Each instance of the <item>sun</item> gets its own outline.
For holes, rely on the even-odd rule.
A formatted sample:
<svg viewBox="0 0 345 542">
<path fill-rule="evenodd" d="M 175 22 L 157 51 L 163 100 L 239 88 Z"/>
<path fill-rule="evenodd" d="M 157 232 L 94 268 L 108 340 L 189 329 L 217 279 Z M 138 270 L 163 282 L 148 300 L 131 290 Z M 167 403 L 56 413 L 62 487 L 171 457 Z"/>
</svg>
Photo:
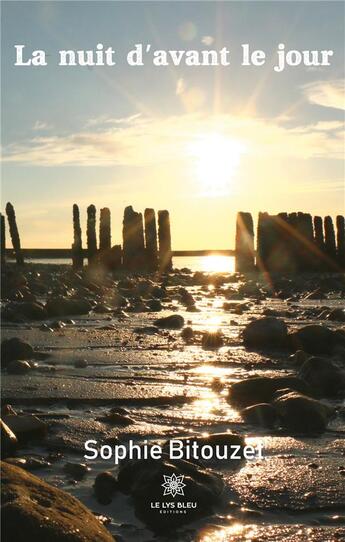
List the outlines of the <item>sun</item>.
<svg viewBox="0 0 345 542">
<path fill-rule="evenodd" d="M 231 191 L 234 175 L 240 163 L 242 155 L 245 151 L 245 146 L 241 142 L 218 133 L 200 135 L 191 145 L 191 154 L 196 165 L 197 179 L 202 195 L 213 197 L 224 195 Z"/>
</svg>

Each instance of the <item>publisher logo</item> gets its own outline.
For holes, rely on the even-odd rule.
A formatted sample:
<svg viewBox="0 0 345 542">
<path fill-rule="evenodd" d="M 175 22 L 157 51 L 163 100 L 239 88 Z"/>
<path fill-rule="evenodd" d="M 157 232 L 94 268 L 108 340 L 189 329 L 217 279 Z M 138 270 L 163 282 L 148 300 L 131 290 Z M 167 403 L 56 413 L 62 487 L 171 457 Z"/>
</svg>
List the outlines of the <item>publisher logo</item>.
<svg viewBox="0 0 345 542">
<path fill-rule="evenodd" d="M 184 493 L 183 488 L 187 485 L 183 483 L 184 477 L 184 475 L 178 476 L 177 476 L 173 473 L 171 476 L 163 475 L 164 480 L 164 484 L 161 484 L 164 489 L 164 493 L 163 494 L 164 496 L 168 495 L 172 495 L 173 498 L 177 495 L 185 496 L 184 495 Z"/>
</svg>

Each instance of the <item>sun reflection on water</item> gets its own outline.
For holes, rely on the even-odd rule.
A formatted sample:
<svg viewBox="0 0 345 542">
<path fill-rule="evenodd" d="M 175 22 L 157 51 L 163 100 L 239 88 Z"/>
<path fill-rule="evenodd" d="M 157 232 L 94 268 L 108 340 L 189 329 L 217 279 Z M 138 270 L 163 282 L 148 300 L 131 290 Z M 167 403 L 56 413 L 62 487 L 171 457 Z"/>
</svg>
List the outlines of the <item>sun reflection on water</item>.
<svg viewBox="0 0 345 542">
<path fill-rule="evenodd" d="M 201 271 L 209 273 L 224 272 L 231 273 L 235 272 L 235 262 L 234 258 L 230 256 L 216 255 L 210 255 L 204 257 L 200 259 L 201 267 Z"/>
<path fill-rule="evenodd" d="M 239 542 L 240 540 L 248 542 L 254 541 L 256 535 L 258 531 L 256 526 L 246 526 L 237 522 L 232 525 L 228 527 L 220 529 L 212 530 L 208 528 L 203 532 L 201 532 L 198 542 Z"/>
</svg>

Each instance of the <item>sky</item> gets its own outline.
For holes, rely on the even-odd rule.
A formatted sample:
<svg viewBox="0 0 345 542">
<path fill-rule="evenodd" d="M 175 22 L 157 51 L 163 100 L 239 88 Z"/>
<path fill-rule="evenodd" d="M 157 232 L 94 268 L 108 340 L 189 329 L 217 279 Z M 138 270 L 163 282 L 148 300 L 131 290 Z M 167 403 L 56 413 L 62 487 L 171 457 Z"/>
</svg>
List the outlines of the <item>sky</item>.
<svg viewBox="0 0 345 542">
<path fill-rule="evenodd" d="M 344 214 L 344 6 L 343 2 L 247 2 L 142 2 L 84 1 L 2 2 L 2 81 L 1 85 L 2 209 L 8 200 L 14 204 L 23 246 L 27 248 L 53 247 L 66 248 L 72 244 L 72 204 L 79 203 L 85 244 L 86 207 L 91 204 L 112 209 L 112 244 L 121 243 L 121 226 L 124 207 L 130 205 L 142 213 L 146 207 L 170 210 L 173 250 L 234 248 L 236 211 L 260 212 L 302 211 L 320 215 Z M 129 66 L 125 55 L 139 43 L 151 45 L 151 50 L 229 50 L 230 66 L 187 66 L 184 61 L 178 66 L 153 66 L 151 53 L 145 54 L 144 66 Z M 277 46 L 284 42 L 286 50 L 334 50 L 328 66 L 290 66 L 278 73 L 273 68 L 277 63 Z M 99 43 L 114 49 L 115 66 L 59 66 L 59 50 L 94 50 Z M 24 60 L 30 58 L 31 50 L 45 50 L 47 66 L 15 66 L 15 45 L 25 45 Z M 261 66 L 242 66 L 242 43 L 266 52 L 266 63 Z"/>
</svg>

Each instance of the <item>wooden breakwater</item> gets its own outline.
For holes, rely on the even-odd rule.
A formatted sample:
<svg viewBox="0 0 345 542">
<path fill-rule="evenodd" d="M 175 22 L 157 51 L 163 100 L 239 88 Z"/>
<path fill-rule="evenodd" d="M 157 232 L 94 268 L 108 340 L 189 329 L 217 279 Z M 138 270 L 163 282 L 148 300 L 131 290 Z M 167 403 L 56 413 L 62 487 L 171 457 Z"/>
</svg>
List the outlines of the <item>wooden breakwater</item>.
<svg viewBox="0 0 345 542">
<path fill-rule="evenodd" d="M 282 212 L 276 215 L 271 215 L 265 212 L 259 212 L 256 233 L 256 251 L 255 248 L 254 222 L 250 213 L 238 212 L 236 223 L 236 270 L 240 272 L 249 272 L 255 269 L 271 273 L 289 273 L 339 271 L 345 270 L 345 217 L 339 214 L 336 218 L 336 229 L 330 216 L 322 217 L 300 212 L 286 213 Z"/>
<path fill-rule="evenodd" d="M 122 226 L 122 245 L 111 245 L 111 213 L 109 208 L 101 208 L 99 215 L 99 234 L 97 239 L 97 208 L 90 204 L 87 209 L 86 248 L 83 247 L 79 208 L 77 204 L 73 204 L 73 241 L 71 249 L 22 249 L 13 205 L 7 203 L 6 210 L 13 251 L 6 250 L 5 229 L 5 218 L 1 214 L 1 257 L 4 264 L 6 254 L 14 255 L 18 265 L 22 265 L 25 257 L 31 258 L 71 258 L 74 269 L 81 269 L 86 258 L 89 265 L 101 265 L 110 270 L 124 269 L 132 272 L 151 271 L 169 272 L 172 268 L 172 256 L 202 256 L 211 254 L 236 255 L 236 271 L 244 273 L 257 270 L 272 273 L 289 273 L 339 271 L 345 270 L 345 217 L 338 215 L 334 224 L 330 216 L 322 217 L 300 212 L 272 214 L 259 212 L 256 229 L 251 212 L 237 212 L 236 225 L 235 250 L 172 251 L 170 216 L 167 210 L 157 211 L 157 221 L 155 209 L 147 208 L 144 213 L 136 212 L 132 206 L 125 207 Z"/>
</svg>

